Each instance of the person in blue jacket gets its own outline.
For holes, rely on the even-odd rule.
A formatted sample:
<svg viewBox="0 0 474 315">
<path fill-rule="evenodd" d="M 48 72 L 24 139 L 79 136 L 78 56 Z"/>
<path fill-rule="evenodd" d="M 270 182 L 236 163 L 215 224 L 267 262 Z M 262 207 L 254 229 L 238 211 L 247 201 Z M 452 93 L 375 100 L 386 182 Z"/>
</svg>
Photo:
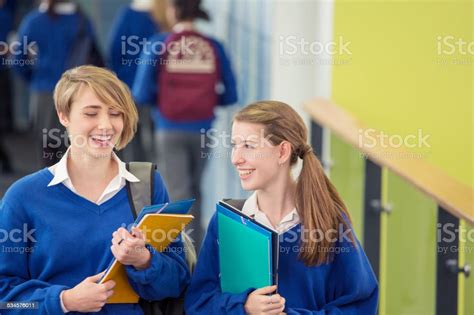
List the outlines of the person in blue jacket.
<svg viewBox="0 0 474 315">
<path fill-rule="evenodd" d="M 232 162 L 239 174 L 243 189 L 254 192 L 245 202 L 242 212 L 252 217 L 258 222 L 276 230 L 279 235 L 278 285 L 259 288 L 251 288 L 238 294 L 221 291 L 219 277 L 219 247 L 216 214 L 212 217 L 186 297 L 185 306 L 187 314 L 279 314 L 283 312 L 290 314 L 349 314 L 368 315 L 377 313 L 378 286 L 376 278 L 365 254 L 352 230 L 349 213 L 334 187 L 325 175 L 320 163 L 307 142 L 307 130 L 302 119 L 289 105 L 274 101 L 263 101 L 249 105 L 235 115 L 232 128 Z M 303 166 L 298 177 L 293 180 L 292 169 L 300 160 Z"/>
<path fill-rule="evenodd" d="M 228 105 L 237 102 L 236 86 L 231 64 L 222 45 L 216 40 L 197 31 L 193 21 L 200 19 L 209 20 L 209 16 L 200 6 L 201 0 L 169 0 L 166 14 L 170 25 L 174 25 L 171 32 L 158 34 L 151 39 L 149 45 L 142 53 L 132 91 L 138 104 L 155 104 L 156 145 L 158 153 L 158 166 L 168 186 L 171 200 L 194 198 L 198 199 L 190 212 L 197 217 L 191 225 L 191 237 L 196 241 L 196 248 L 200 247 L 203 231 L 199 223 L 200 213 L 200 183 L 209 150 L 208 145 L 202 143 L 202 138 L 210 128 L 215 117 L 214 110 L 217 105 Z"/>
<path fill-rule="evenodd" d="M 110 33 L 109 39 L 107 64 L 109 68 L 115 72 L 119 78 L 132 88 L 140 55 L 145 46 L 143 43 L 149 40 L 152 36 L 160 31 L 161 27 L 157 22 L 158 18 L 155 13 L 158 8 L 158 4 L 157 0 L 133 0 L 130 4 L 122 6 L 114 20 Z M 138 108 L 140 121 L 135 138 L 123 153 L 124 157 L 131 160 L 146 160 L 152 158 L 152 152 L 153 124 L 150 113 L 149 107 L 142 106 Z"/>
<path fill-rule="evenodd" d="M 89 19 L 79 9 L 77 4 L 68 0 L 43 0 L 39 7 L 26 15 L 21 22 L 18 32 L 18 40 L 20 44 L 14 57 L 13 70 L 29 84 L 30 92 L 29 106 L 32 129 L 39 143 L 40 150 L 37 155 L 38 164 L 45 166 L 50 166 L 59 160 L 65 148 L 57 146 L 57 139 L 64 131 L 59 123 L 54 107 L 52 96 L 54 87 L 64 71 L 70 68 L 70 64 L 76 65 L 77 60 L 72 60 L 74 43 L 79 35 L 82 27 L 84 33 L 95 43 L 95 34 Z"/>
<path fill-rule="evenodd" d="M 114 257 L 125 266 L 129 282 L 141 298 L 155 301 L 170 297 L 178 297 L 189 283 L 190 275 L 185 259 L 183 245 L 180 239 L 171 243 L 169 250 L 158 252 L 146 245 L 142 232 L 135 227 L 130 234 L 125 227 L 134 221 L 125 183 L 139 181 L 112 150 L 124 148 L 134 135 L 137 122 L 137 111 L 128 88 L 109 70 L 92 66 L 81 66 L 65 72 L 56 86 L 54 93 L 55 104 L 61 123 L 67 128 L 71 144 L 63 158 L 56 164 L 20 179 L 10 187 L 0 204 L 0 231 L 7 231 L 7 238 L 2 236 L 0 262 L 0 301 L 37 302 L 36 309 L 29 310 L 31 314 L 61 314 L 69 312 L 108 314 L 144 314 L 139 304 L 106 304 L 107 299 L 114 293 L 114 281 L 110 280 L 102 284 L 97 283 Z M 169 198 L 161 176 L 156 172 L 152 203 L 166 203 Z M 27 314 L 28 310 L 15 309 L 5 310 L 1 314 L 19 313 Z"/>
<path fill-rule="evenodd" d="M 4 174 L 12 172 L 11 159 L 8 154 L 3 141 L 6 137 L 7 132 L 11 132 L 13 129 L 13 94 L 10 71 L 8 66 L 9 62 L 9 56 L 7 44 L 8 35 L 13 30 L 13 23 L 16 4 L 13 0 L 0 0 L 0 28 L 0 45 L 1 49 L 0 54 L 0 169 Z"/>
<path fill-rule="evenodd" d="M 125 5 L 120 8 L 111 28 L 108 49 L 108 67 L 115 72 L 120 80 L 124 82 L 132 89 L 139 58 L 144 47 L 141 43 L 149 39 L 155 34 L 160 32 L 160 27 L 152 15 L 153 4 L 154 0 L 134 0 L 129 5 Z"/>
</svg>

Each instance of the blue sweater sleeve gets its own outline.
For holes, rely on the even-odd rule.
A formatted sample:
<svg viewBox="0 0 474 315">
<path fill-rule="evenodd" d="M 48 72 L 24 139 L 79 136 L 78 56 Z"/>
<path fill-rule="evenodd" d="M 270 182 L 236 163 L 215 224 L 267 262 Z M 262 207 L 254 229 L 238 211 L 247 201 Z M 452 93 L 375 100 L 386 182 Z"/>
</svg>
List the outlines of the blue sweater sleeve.
<svg viewBox="0 0 474 315">
<path fill-rule="evenodd" d="M 157 71 L 158 67 L 154 66 L 157 64 L 158 59 L 156 55 L 149 51 L 144 50 L 140 56 L 140 62 L 137 67 L 136 73 L 132 89 L 132 93 L 138 105 L 151 105 L 156 103 L 157 91 L 158 93 L 157 84 Z"/>
<path fill-rule="evenodd" d="M 156 54 L 149 47 L 142 51 L 138 64 L 132 89 L 132 93 L 138 105 L 155 105 L 157 101 L 158 85 L 158 73 L 160 56 Z M 154 36 L 149 40 L 157 48 L 159 42 L 165 42 L 166 34 L 162 33 Z"/>
<path fill-rule="evenodd" d="M 333 268 L 328 280 L 330 290 L 326 294 L 332 295 L 331 301 L 324 306 L 321 310 L 311 310 L 300 308 L 291 308 L 284 310 L 288 314 L 306 314 L 329 315 L 373 315 L 377 314 L 378 295 L 378 286 L 376 278 L 365 254 L 359 243 L 357 241 L 357 248 L 347 241 L 337 244 L 342 251 L 334 257 Z"/>
<path fill-rule="evenodd" d="M 55 285 L 36 279 L 30 279 L 28 263 L 28 253 L 34 250 L 35 241 L 34 236 L 34 228 L 32 223 L 27 216 L 20 202 L 14 200 L 20 198 L 14 198 L 7 193 L 0 205 L 0 231 L 9 231 L 10 236 L 2 242 L 2 246 L 3 250 L 8 249 L 9 252 L 0 254 L 0 301 L 4 302 L 8 301 L 27 302 L 38 302 L 38 309 L 31 311 L 36 314 L 62 314 L 59 296 L 61 291 L 70 288 L 60 285 Z M 24 314 L 22 310 L 12 311 L 6 313 L 8 314 Z M 21 231 L 28 231 L 25 235 L 21 236 Z"/>
<path fill-rule="evenodd" d="M 236 83 L 230 60 L 227 56 L 223 47 L 218 41 L 212 40 L 217 52 L 219 61 L 221 76 L 221 82 L 225 90 L 219 94 L 219 105 L 227 105 L 234 104 L 238 100 L 237 96 Z"/>
<path fill-rule="evenodd" d="M 126 23 L 124 20 L 125 19 L 126 7 L 122 7 L 117 15 L 116 19 L 114 21 L 111 29 L 107 52 L 107 65 L 116 73 L 120 72 L 121 66 L 121 59 L 122 55 L 121 48 L 121 42 L 122 44 L 121 36 L 126 33 L 124 30 Z"/>
<path fill-rule="evenodd" d="M 190 276 L 185 257 L 184 248 L 179 236 L 175 241 L 170 244 L 165 251 L 161 253 L 156 251 L 152 247 L 147 246 L 152 255 L 150 266 L 144 270 L 138 270 L 131 266 L 126 266 L 126 270 L 133 289 L 143 298 L 149 300 L 160 300 L 169 297 L 179 297 L 189 283 Z M 169 198 L 163 181 L 160 175 L 156 172 L 155 179 L 155 190 L 153 202 L 156 204 L 169 202 Z"/>
<path fill-rule="evenodd" d="M 221 292 L 219 274 L 218 250 L 217 233 L 217 218 L 215 214 L 210 221 L 207 233 L 199 255 L 198 261 L 192 277 L 191 283 L 187 291 L 185 299 L 185 313 L 194 314 L 245 314 L 244 307 L 248 295 L 253 289 L 248 290 L 239 294 L 234 294 Z"/>
</svg>

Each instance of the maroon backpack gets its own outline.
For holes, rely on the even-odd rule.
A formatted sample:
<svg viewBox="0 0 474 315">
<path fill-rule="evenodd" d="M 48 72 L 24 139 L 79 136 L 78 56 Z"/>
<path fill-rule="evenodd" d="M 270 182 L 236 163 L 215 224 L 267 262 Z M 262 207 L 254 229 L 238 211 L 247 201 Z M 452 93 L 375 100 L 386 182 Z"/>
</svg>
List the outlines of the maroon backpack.
<svg viewBox="0 0 474 315">
<path fill-rule="evenodd" d="M 177 33 L 171 33 L 165 41 L 166 50 L 160 59 L 158 79 L 158 102 L 160 112 L 165 118 L 176 121 L 192 121 L 208 119 L 213 117 L 213 111 L 218 101 L 218 96 L 216 92 L 216 87 L 220 78 L 220 70 L 215 47 L 210 40 L 194 31 L 184 31 Z"/>
</svg>

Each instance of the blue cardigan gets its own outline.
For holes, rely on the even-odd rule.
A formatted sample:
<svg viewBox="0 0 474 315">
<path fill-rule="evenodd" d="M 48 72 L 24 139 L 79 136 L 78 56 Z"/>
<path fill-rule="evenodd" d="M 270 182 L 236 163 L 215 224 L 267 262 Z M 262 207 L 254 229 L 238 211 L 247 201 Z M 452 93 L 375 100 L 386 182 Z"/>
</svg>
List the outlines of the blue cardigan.
<svg viewBox="0 0 474 315">
<path fill-rule="evenodd" d="M 377 313 L 378 285 L 372 269 L 364 252 L 358 243 L 356 249 L 350 242 L 343 240 L 337 243 L 334 260 L 330 263 L 315 267 L 308 267 L 298 259 L 301 225 L 297 225 L 290 230 L 280 235 L 279 246 L 278 293 L 286 299 L 285 313 L 290 314 L 345 314 L 369 315 Z M 219 278 L 219 260 L 217 234 L 217 218 L 215 214 L 210 222 L 207 234 L 199 256 L 198 262 L 186 295 L 185 307 L 188 314 L 245 314 L 244 307 L 248 294 L 256 288 L 251 288 L 239 294 L 221 292 Z"/>
<path fill-rule="evenodd" d="M 63 314 L 59 297 L 61 291 L 75 286 L 87 277 L 97 274 L 106 269 L 113 257 L 110 249 L 112 234 L 117 228 L 133 223 L 133 218 L 126 189 L 122 189 L 112 198 L 101 205 L 97 205 L 77 195 L 62 184 L 46 187 L 54 175 L 46 168 L 18 181 L 10 187 L 0 205 L 0 231 L 11 231 L 11 236 L 0 243 L 2 253 L 0 257 L 0 301 L 21 301 L 25 302 L 38 301 L 39 309 L 30 311 L 31 314 Z M 146 299 L 153 300 L 179 296 L 188 284 L 190 278 L 181 241 L 171 243 L 169 250 L 164 253 L 153 251 L 150 268 L 139 271 L 132 266 L 127 266 L 126 269 L 131 285 L 140 296 Z M 144 314 L 138 304 L 106 304 L 98 314 Z M 160 175 L 156 172 L 155 179 L 154 202 L 159 203 L 168 202 L 169 198 Z M 17 310 L 10 313 L 29 314 L 23 310 Z M 1 314 L 6 314 L 4 309 Z"/>
</svg>

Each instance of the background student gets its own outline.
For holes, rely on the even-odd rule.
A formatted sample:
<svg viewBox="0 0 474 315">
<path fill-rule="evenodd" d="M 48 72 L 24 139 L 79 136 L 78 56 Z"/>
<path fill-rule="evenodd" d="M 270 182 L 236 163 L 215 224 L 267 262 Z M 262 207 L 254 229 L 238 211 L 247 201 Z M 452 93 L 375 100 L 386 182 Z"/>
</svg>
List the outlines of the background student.
<svg viewBox="0 0 474 315">
<path fill-rule="evenodd" d="M 10 158 L 4 143 L 8 133 L 13 131 L 13 92 L 12 88 L 10 70 L 7 65 L 10 57 L 7 50 L 2 47 L 0 54 L 0 171 L 5 174 L 10 173 L 13 171 Z M 12 0 L 0 0 L 0 44 L 6 45 L 8 36 L 13 29 L 14 15 L 16 3 Z"/>
<path fill-rule="evenodd" d="M 121 7 L 113 22 L 109 37 L 107 61 L 108 67 L 116 73 L 119 79 L 123 80 L 131 89 L 133 84 L 136 72 L 137 66 L 141 61 L 140 56 L 143 49 L 149 49 L 150 47 L 148 43 L 150 38 L 161 30 L 166 29 L 167 25 L 163 19 L 165 16 L 165 0 L 134 0 L 130 3 Z M 134 139 L 122 153 L 123 157 L 127 160 L 134 160 L 139 161 L 152 159 L 153 137 L 153 126 L 149 108 L 142 105 L 139 109 L 140 124 L 138 126 L 136 135 Z"/>
<path fill-rule="evenodd" d="M 16 55 L 13 69 L 29 84 L 30 92 L 29 110 L 34 134 L 37 140 L 37 156 L 38 164 L 42 166 L 50 166 L 58 161 L 64 153 L 66 147 L 58 145 L 57 139 L 64 135 L 64 130 L 58 121 L 53 102 L 53 89 L 64 71 L 77 65 L 86 64 L 101 65 L 102 62 L 95 45 L 95 34 L 89 20 L 74 2 L 67 0 L 43 0 L 38 8 L 27 14 L 21 22 L 18 33 L 19 44 L 18 51 L 23 52 Z M 77 41 L 80 36 L 86 40 L 90 39 L 92 44 L 90 52 L 82 52 L 86 44 Z"/>
<path fill-rule="evenodd" d="M 251 288 L 239 294 L 233 294 L 221 291 L 219 273 L 219 247 L 217 237 L 217 220 L 215 214 L 211 219 L 208 230 L 186 298 L 186 311 L 191 314 L 217 314 L 222 313 L 245 314 L 278 314 L 284 311 L 289 314 L 353 314 L 368 315 L 377 313 L 378 285 L 372 269 L 364 252 L 352 231 L 349 213 L 334 187 L 325 175 L 319 161 L 307 142 L 307 130 L 300 116 L 289 105 L 273 101 L 263 101 L 249 105 L 236 114 L 232 128 L 232 162 L 239 174 L 243 189 L 255 192 L 245 202 L 242 212 L 252 217 L 257 221 L 279 232 L 279 253 L 278 286 Z M 291 175 L 292 167 L 302 160 L 302 170 L 295 181 Z"/>
<path fill-rule="evenodd" d="M 169 189 L 171 200 L 196 198 L 197 200 L 191 211 L 196 218 L 190 226 L 193 231 L 191 235 L 198 249 L 203 232 L 200 223 L 200 183 L 206 160 L 207 146 L 201 144 L 201 135 L 211 128 L 214 117 L 214 108 L 218 105 L 234 104 L 237 99 L 235 81 L 231 66 L 222 46 L 219 42 L 198 32 L 194 24 L 195 19 L 209 20 L 209 16 L 200 6 L 201 0 L 169 0 L 167 10 L 168 24 L 173 25 L 171 33 L 157 35 L 151 39 L 153 50 L 143 51 L 133 87 L 133 94 L 138 104 L 158 104 L 155 118 L 156 132 L 156 145 L 158 153 L 158 166 Z"/>
<path fill-rule="evenodd" d="M 51 314 L 62 314 L 66 312 L 98 312 L 102 314 L 144 314 L 138 304 L 104 304 L 114 291 L 114 281 L 97 284 L 102 274 L 114 257 L 124 264 L 131 285 L 139 296 L 147 300 L 157 300 L 179 296 L 188 284 L 190 275 L 186 264 L 181 241 L 173 242 L 169 251 L 157 252 L 148 247 L 140 230 L 133 228 L 133 236 L 124 228 L 134 221 L 125 183 L 138 181 L 113 151 L 123 149 L 134 135 L 137 122 L 137 112 L 128 88 L 111 71 L 91 66 L 82 66 L 65 72 L 56 86 L 54 93 L 55 105 L 61 122 L 68 131 L 71 144 L 63 158 L 56 164 L 20 179 L 10 187 L 0 205 L 0 230 L 5 231 L 24 231 L 25 237 L 10 237 L 1 244 L 3 252 L 0 256 L 0 301 L 38 301 L 38 308 L 32 313 Z M 164 203 L 170 200 L 160 175 L 156 172 L 152 203 Z"/>
</svg>

